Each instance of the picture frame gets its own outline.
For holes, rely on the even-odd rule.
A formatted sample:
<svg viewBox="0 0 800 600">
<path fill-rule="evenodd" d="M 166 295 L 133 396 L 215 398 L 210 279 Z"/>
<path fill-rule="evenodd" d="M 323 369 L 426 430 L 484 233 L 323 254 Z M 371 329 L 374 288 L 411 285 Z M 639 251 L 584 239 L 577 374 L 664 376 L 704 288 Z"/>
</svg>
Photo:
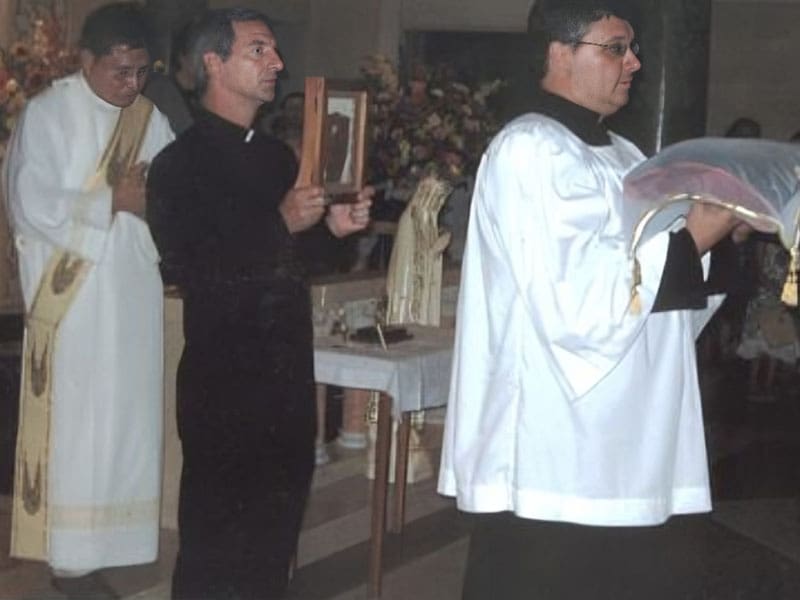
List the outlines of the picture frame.
<svg viewBox="0 0 800 600">
<path fill-rule="evenodd" d="M 325 79 L 321 77 L 307 77 L 305 84 L 304 122 L 299 181 L 301 185 L 323 185 L 329 203 L 354 202 L 357 193 L 363 187 L 366 143 L 367 91 L 356 89 L 329 88 Z"/>
<path fill-rule="evenodd" d="M 367 91 L 329 90 L 327 94 L 327 106 L 324 157 L 324 183 L 326 190 L 333 195 L 357 193 L 363 186 L 367 100 Z"/>
</svg>

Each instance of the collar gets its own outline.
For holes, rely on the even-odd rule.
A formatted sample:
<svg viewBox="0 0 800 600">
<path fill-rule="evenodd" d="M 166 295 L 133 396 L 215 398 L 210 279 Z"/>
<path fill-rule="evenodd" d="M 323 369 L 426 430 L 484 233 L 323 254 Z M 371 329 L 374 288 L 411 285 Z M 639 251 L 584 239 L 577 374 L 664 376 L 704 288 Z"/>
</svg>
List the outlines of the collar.
<svg viewBox="0 0 800 600">
<path fill-rule="evenodd" d="M 250 143 L 255 133 L 254 128 L 245 128 L 222 117 L 212 112 L 201 106 L 198 110 L 197 121 L 202 124 L 215 135 L 217 135 L 232 143 Z"/>
<path fill-rule="evenodd" d="M 602 146 L 611 144 L 611 139 L 605 124 L 600 115 L 586 108 L 576 104 L 564 98 L 541 90 L 541 92 L 534 106 L 535 111 L 558 121 L 565 126 L 585 143 L 592 146 Z"/>
<path fill-rule="evenodd" d="M 77 72 L 77 77 L 84 92 L 94 101 L 97 106 L 106 111 L 111 112 L 118 112 L 122 110 L 121 108 L 108 102 L 95 93 L 86 79 L 82 69 Z"/>
</svg>

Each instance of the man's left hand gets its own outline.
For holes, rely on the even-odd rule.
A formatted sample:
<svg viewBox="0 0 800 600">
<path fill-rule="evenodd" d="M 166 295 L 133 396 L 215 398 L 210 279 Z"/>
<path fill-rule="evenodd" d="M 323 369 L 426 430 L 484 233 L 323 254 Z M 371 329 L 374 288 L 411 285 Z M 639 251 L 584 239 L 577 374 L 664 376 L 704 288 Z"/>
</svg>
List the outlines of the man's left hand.
<svg viewBox="0 0 800 600">
<path fill-rule="evenodd" d="M 741 222 L 732 229 L 731 236 L 733 242 L 738 244 L 742 243 L 748 239 L 749 235 L 753 232 L 753 228 L 749 224 L 745 222 Z"/>
<path fill-rule="evenodd" d="M 335 237 L 343 237 L 363 229 L 369 224 L 369 211 L 375 191 L 371 186 L 366 186 L 358 193 L 356 202 L 349 204 L 332 204 L 329 209 L 326 219 L 326 224 Z"/>
</svg>

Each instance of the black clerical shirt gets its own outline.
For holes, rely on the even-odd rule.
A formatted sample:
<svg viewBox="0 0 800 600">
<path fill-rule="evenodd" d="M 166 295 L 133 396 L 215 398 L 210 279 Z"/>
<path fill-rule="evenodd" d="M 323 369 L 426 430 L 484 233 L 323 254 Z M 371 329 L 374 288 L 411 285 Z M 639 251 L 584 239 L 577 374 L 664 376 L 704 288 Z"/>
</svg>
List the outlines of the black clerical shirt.
<svg viewBox="0 0 800 600">
<path fill-rule="evenodd" d="M 296 237 L 289 232 L 279 209 L 281 202 L 294 183 L 297 175 L 297 162 L 291 150 L 279 140 L 237 125 L 209 112 L 200 113 L 195 124 L 162 151 L 151 166 L 148 178 L 147 218 L 162 259 L 164 283 L 178 285 L 184 298 L 184 331 L 188 342 L 219 344 L 224 340 L 240 346 L 242 340 L 258 337 L 293 340 L 295 331 L 305 331 L 311 317 L 303 267 L 298 256 Z"/>
</svg>

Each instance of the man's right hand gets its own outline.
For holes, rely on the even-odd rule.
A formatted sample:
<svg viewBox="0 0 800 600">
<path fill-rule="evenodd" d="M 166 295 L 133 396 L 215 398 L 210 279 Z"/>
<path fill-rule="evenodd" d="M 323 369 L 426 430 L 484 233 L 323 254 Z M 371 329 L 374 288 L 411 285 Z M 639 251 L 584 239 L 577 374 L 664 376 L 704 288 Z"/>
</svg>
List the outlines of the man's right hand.
<svg viewBox="0 0 800 600">
<path fill-rule="evenodd" d="M 140 217 L 144 215 L 146 202 L 145 187 L 145 175 L 148 164 L 145 162 L 139 162 L 131 167 L 120 179 L 112 189 L 112 214 L 121 211 L 132 213 Z"/>
<path fill-rule="evenodd" d="M 701 256 L 733 230 L 741 222 L 731 210 L 712 204 L 704 202 L 694 202 L 686 218 L 686 227 L 692 236 Z"/>
<path fill-rule="evenodd" d="M 317 223 L 325 213 L 324 190 L 319 186 L 305 186 L 291 189 L 284 198 L 279 207 L 280 212 L 290 233 L 294 233 L 305 230 Z"/>
</svg>

